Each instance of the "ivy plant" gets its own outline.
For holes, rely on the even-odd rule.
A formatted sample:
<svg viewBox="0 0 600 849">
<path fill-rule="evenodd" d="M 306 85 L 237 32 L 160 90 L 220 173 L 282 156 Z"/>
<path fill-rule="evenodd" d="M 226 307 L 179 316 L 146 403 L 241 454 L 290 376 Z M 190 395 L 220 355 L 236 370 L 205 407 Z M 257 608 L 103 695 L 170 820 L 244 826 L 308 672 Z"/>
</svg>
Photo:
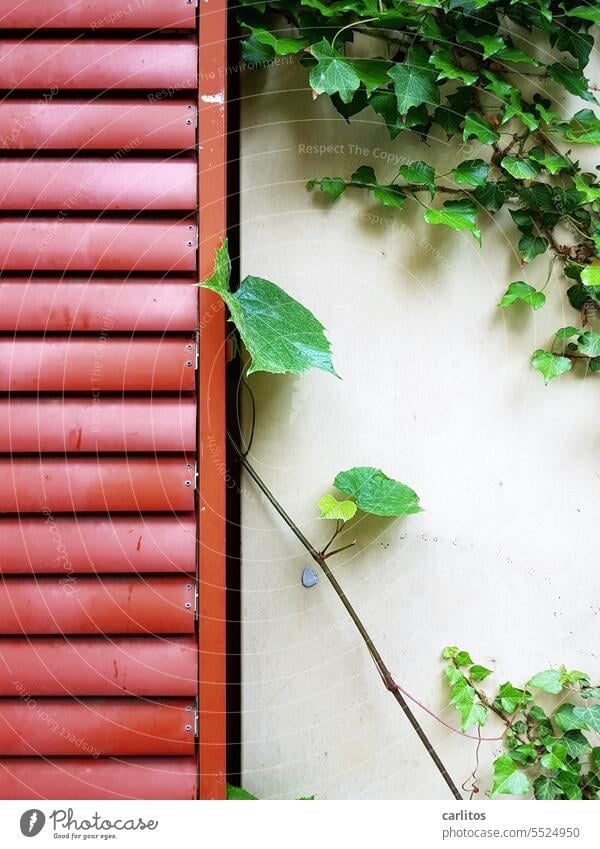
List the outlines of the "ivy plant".
<svg viewBox="0 0 600 849">
<path fill-rule="evenodd" d="M 463 732 L 485 726 L 491 713 L 502 722 L 505 752 L 494 760 L 491 796 L 505 795 L 520 796 L 531 795 L 540 800 L 600 800 L 600 746 L 595 745 L 600 727 L 600 684 L 592 684 L 589 674 L 563 666 L 543 670 L 532 676 L 523 688 L 514 686 L 510 681 L 503 682 L 491 696 L 481 685 L 493 674 L 492 670 L 473 662 L 469 653 L 452 645 L 443 650 L 442 657 L 446 662 L 445 675 L 449 691 L 449 705 L 458 711 Z"/>
<path fill-rule="evenodd" d="M 554 262 L 559 261 L 567 286 L 568 301 L 579 316 L 579 334 L 567 340 L 557 335 L 547 347 L 534 352 L 530 361 L 547 382 L 582 363 L 589 372 L 600 371 L 600 336 L 589 325 L 600 304 L 600 183 L 596 172 L 580 165 L 578 147 L 600 144 L 600 125 L 595 88 L 585 75 L 600 17 L 597 5 L 570 0 L 340 0 L 263 0 L 241 4 L 238 17 L 244 35 L 242 53 L 247 62 L 265 64 L 282 55 L 298 53 L 314 97 L 326 96 L 347 122 L 367 110 L 385 122 L 392 141 L 417 136 L 424 141 L 457 139 L 476 148 L 476 155 L 457 162 L 449 173 L 440 173 L 433 160 L 406 161 L 392 178 L 381 182 L 371 166 L 363 164 L 350 175 L 320 175 L 308 183 L 336 201 L 347 192 L 362 192 L 380 204 L 402 211 L 409 202 L 419 204 L 425 222 L 463 232 L 482 244 L 482 222 L 507 209 L 514 229 L 515 245 L 524 267 L 540 256 L 548 257 L 548 280 Z M 544 292 L 521 280 L 508 282 L 499 306 L 509 308 L 518 303 L 538 310 L 547 302 Z M 570 115 L 561 107 L 566 94 L 580 99 L 582 105 Z"/>
</svg>

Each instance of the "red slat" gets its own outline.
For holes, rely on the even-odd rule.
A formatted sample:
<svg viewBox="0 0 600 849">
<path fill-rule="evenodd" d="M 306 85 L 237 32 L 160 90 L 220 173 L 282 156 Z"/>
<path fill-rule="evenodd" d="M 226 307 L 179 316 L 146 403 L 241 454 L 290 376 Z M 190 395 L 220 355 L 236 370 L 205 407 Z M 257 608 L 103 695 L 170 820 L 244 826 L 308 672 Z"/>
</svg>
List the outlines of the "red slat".
<svg viewBox="0 0 600 849">
<path fill-rule="evenodd" d="M 4 759 L 0 761 L 0 798 L 7 800 L 22 799 L 67 799 L 71 800 L 106 799 L 195 799 L 197 768 L 195 758 L 161 758 L 118 759 L 67 758 L 50 761 L 34 758 Z"/>
<path fill-rule="evenodd" d="M 0 517 L 0 572 L 5 574 L 56 573 L 65 576 L 84 573 L 139 572 L 193 572 L 195 567 L 196 525 L 194 512 L 172 516 L 155 515 L 137 516 L 117 515 L 100 517 L 85 515 L 74 517 L 48 514 L 44 517 Z"/>
<path fill-rule="evenodd" d="M 172 696 L 195 696 L 197 675 L 197 647 L 193 637 L 99 637 L 0 637 L 0 695 L 24 698 L 40 696 L 113 696 L 117 695 Z"/>
<path fill-rule="evenodd" d="M 90 210 L 107 211 L 130 210 L 152 211 L 157 210 L 194 210 L 196 205 L 196 164 L 192 159 L 178 158 L 168 160 L 157 159 L 66 158 L 62 157 L 26 158 L 0 157 L 0 210 Z"/>
<path fill-rule="evenodd" d="M 192 223 L 167 219 L 150 220 L 65 218 L 63 213 L 53 217 L 33 218 L 0 217 L 0 271 L 34 270 L 41 271 L 195 271 L 196 229 Z"/>
<path fill-rule="evenodd" d="M 0 28 L 77 28 L 94 30 L 116 28 L 142 28 L 153 29 L 164 28 L 193 29 L 195 25 L 195 4 L 187 0 L 147 0 L 125 3 L 121 0 L 0 0 Z"/>
<path fill-rule="evenodd" d="M 103 149 L 121 150 L 125 153 L 141 150 L 172 150 L 193 149 L 195 142 L 195 106 L 186 101 L 162 101 L 158 92 L 152 101 L 122 100 L 53 100 L 48 96 L 40 99 L 6 98 L 0 105 L 0 148 L 16 150 L 94 150 Z"/>
<path fill-rule="evenodd" d="M 38 89 L 51 92 L 55 89 L 163 89 L 176 91 L 195 88 L 197 84 L 197 46 L 194 38 L 147 38 L 134 40 L 126 39 L 84 39 L 80 37 L 72 40 L 45 38 L 0 38 L 0 89 Z"/>
<path fill-rule="evenodd" d="M 194 344 L 189 337 L 120 337 L 104 334 L 97 336 L 63 338 L 26 336 L 0 339 L 0 391 L 92 391 L 96 393 L 103 391 L 176 391 L 193 390 L 195 379 L 194 361 L 195 357 Z"/>
<path fill-rule="evenodd" d="M 109 326 L 112 331 L 173 331 L 196 330 L 198 291 L 192 279 L 178 278 L 155 279 L 134 277 L 119 279 L 92 277 L 57 278 L 31 277 L 0 277 L 0 331 L 99 331 Z"/>
<path fill-rule="evenodd" d="M 126 458 L 103 455 L 99 457 L 14 457 L 0 460 L 0 512 L 54 512 L 139 511 L 192 510 L 194 505 L 193 469 L 188 468 L 182 457 L 151 457 L 141 456 Z"/>
<path fill-rule="evenodd" d="M 90 699 L 83 701 L 72 699 L 35 699 L 33 704 L 24 699 L 3 699 L 0 714 L 0 756 L 65 756 L 94 757 L 116 755 L 194 755 L 194 706 L 191 700 L 179 699 L 158 700 L 118 699 Z"/>
<path fill-rule="evenodd" d="M 194 396 L 173 398 L 157 397 L 140 399 L 135 397 L 117 398 L 29 397 L 14 396 L 10 398 L 0 398 L 0 452 L 138 452 L 143 451 L 194 452 L 196 437 L 196 403 Z"/>
<path fill-rule="evenodd" d="M 117 634 L 143 634 L 192 633 L 194 629 L 194 587 L 189 578 L 179 576 L 153 577 L 141 576 L 102 578 L 67 575 L 52 577 L 5 577 L 0 583 L 0 634 L 92 634 L 96 633 Z"/>
</svg>

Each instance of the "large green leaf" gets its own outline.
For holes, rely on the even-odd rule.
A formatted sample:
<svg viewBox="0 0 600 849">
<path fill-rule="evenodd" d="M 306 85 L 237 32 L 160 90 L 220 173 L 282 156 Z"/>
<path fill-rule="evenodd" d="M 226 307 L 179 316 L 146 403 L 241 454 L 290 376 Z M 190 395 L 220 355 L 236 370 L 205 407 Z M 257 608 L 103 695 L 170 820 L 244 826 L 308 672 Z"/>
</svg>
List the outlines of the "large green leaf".
<svg viewBox="0 0 600 849">
<path fill-rule="evenodd" d="M 482 186 L 485 182 L 489 171 L 489 165 L 483 159 L 476 159 L 472 160 L 466 160 L 460 163 L 452 172 L 454 179 L 457 183 L 474 187 Z"/>
<path fill-rule="evenodd" d="M 545 237 L 538 236 L 531 234 L 524 234 L 519 241 L 518 248 L 523 258 L 526 262 L 530 262 L 536 257 L 546 251 L 549 243 Z"/>
<path fill-rule="evenodd" d="M 309 78 L 309 83 L 312 89 L 318 94 L 326 93 L 330 95 L 338 94 L 344 103 L 349 103 L 352 99 L 355 92 L 360 86 L 360 76 L 343 55 L 338 53 L 325 38 L 321 42 L 311 45 L 310 51 L 317 60 L 317 64 L 312 68 Z"/>
<path fill-rule="evenodd" d="M 509 285 L 499 304 L 502 307 L 507 307 L 518 301 L 520 301 L 530 306 L 535 310 L 541 308 L 545 303 L 545 296 L 543 292 L 538 291 L 530 285 L 522 281 L 515 281 Z"/>
<path fill-rule="evenodd" d="M 564 703 L 558 708 L 554 715 L 554 720 L 559 728 L 565 732 L 575 730 L 588 730 L 588 726 L 583 718 L 574 713 L 576 709 L 574 705 L 569 703 Z"/>
<path fill-rule="evenodd" d="M 565 357 L 557 355 L 551 352 L 539 349 L 533 353 L 531 360 L 531 365 L 542 374 L 545 384 L 566 372 L 571 370 L 572 366 L 571 360 Z"/>
<path fill-rule="evenodd" d="M 572 94 L 576 95 L 587 101 L 596 102 L 596 99 L 590 90 L 588 81 L 579 68 L 572 68 L 562 63 L 556 63 L 548 67 L 548 74 L 549 78 Z"/>
<path fill-rule="evenodd" d="M 477 224 L 476 218 L 477 210 L 476 206 L 468 199 L 462 199 L 464 200 L 446 201 L 441 209 L 436 209 L 430 208 L 425 211 L 424 216 L 426 222 L 430 224 L 437 224 L 444 225 L 458 231 L 466 230 L 471 232 L 476 240 L 481 244 L 481 233 Z"/>
<path fill-rule="evenodd" d="M 539 776 L 533 783 L 533 787 L 535 799 L 540 800 L 555 800 L 561 793 L 561 787 L 551 778 L 544 776 Z"/>
<path fill-rule="evenodd" d="M 397 64 L 387 73 L 393 82 L 397 100 L 398 113 L 402 116 L 406 114 L 411 107 L 423 104 L 437 105 L 440 101 L 439 89 L 435 82 L 437 74 L 429 63 L 429 55 L 423 47 L 417 45 L 408 49 L 405 61 Z"/>
<path fill-rule="evenodd" d="M 334 486 L 340 491 L 354 498 L 359 508 L 365 512 L 380 516 L 397 516 L 413 514 L 422 511 L 417 494 L 410 488 L 404 484 L 387 476 L 379 469 L 372 467 L 355 467 L 349 470 L 338 473 L 334 481 Z"/>
<path fill-rule="evenodd" d="M 517 179 L 533 179 L 539 174 L 541 167 L 537 162 L 524 158 L 519 158 L 512 156 L 507 156 L 502 159 L 501 165 L 503 169 Z"/>
<path fill-rule="evenodd" d="M 354 502 L 349 500 L 339 501 L 331 494 L 326 494 L 319 500 L 318 504 L 321 514 L 322 519 L 334 520 L 346 522 L 353 518 L 357 511 L 357 506 Z"/>
<path fill-rule="evenodd" d="M 503 755 L 495 760 L 493 764 L 493 778 L 492 795 L 502 794 L 513 795 L 525 795 L 529 792 L 530 788 L 527 777 L 518 769 L 513 760 L 509 755 Z"/>
<path fill-rule="evenodd" d="M 332 360 L 330 343 L 325 336 L 323 326 L 310 311 L 274 283 L 259 277 L 247 276 L 235 293 L 229 289 L 230 265 L 226 238 L 217 252 L 213 275 L 200 285 L 217 293 L 225 302 L 230 312 L 231 320 L 235 325 L 251 358 L 248 374 L 258 371 L 300 374 L 313 366 L 336 376 Z"/>
<path fill-rule="evenodd" d="M 484 144 L 492 144 L 500 139 L 499 133 L 492 129 L 488 123 L 477 113 L 473 111 L 469 111 L 465 117 L 465 122 L 463 132 L 463 140 L 467 142 L 470 138 L 474 137 Z"/>
<path fill-rule="evenodd" d="M 549 669 L 536 674 L 528 682 L 528 686 L 532 686 L 551 694 L 559 694 L 562 690 L 562 685 L 561 681 L 562 677 L 560 671 Z"/>
<path fill-rule="evenodd" d="M 459 79 L 466 85 L 471 85 L 478 80 L 478 75 L 462 68 L 457 63 L 452 52 L 448 49 L 439 49 L 432 54 L 429 59 L 430 64 L 439 71 L 437 78 L 438 81 Z"/>
<path fill-rule="evenodd" d="M 595 732 L 600 732 L 600 705 L 592 705 L 585 707 L 574 707 L 573 712 L 573 717 L 583 723 Z"/>
<path fill-rule="evenodd" d="M 600 355 L 600 333 L 592 331 L 586 331 L 579 336 L 578 343 L 578 348 L 581 353 L 591 357 L 595 357 Z"/>
<path fill-rule="evenodd" d="M 456 36 L 458 43 L 471 43 L 479 45 L 483 50 L 483 57 L 486 59 L 504 49 L 506 45 L 503 38 L 498 35 L 494 36 L 488 35 L 475 35 L 463 29 L 458 31 Z"/>
</svg>

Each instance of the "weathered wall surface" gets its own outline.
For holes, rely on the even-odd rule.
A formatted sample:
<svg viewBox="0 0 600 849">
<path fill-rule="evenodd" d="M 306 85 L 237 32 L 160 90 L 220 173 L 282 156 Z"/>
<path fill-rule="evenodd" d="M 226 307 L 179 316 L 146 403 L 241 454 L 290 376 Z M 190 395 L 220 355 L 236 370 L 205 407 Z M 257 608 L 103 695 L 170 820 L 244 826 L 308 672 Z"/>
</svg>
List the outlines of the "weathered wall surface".
<svg viewBox="0 0 600 849">
<path fill-rule="evenodd" d="M 386 129 L 359 116 L 349 127 L 323 98 L 313 104 L 302 68 L 284 64 L 244 76 L 242 151 L 242 269 L 277 281 L 315 312 L 328 329 L 341 381 L 316 371 L 302 377 L 252 376 L 259 412 L 252 460 L 309 537 L 321 543 L 328 534 L 315 506 L 340 469 L 373 464 L 417 489 L 427 512 L 404 520 L 363 519 L 351 531 L 360 541 L 350 554 L 337 557 L 335 570 L 401 683 L 454 725 L 457 717 L 446 708 L 439 651 L 448 642 L 470 649 L 477 661 L 496 668 L 495 680 L 522 684 L 533 673 L 559 661 L 600 676 L 600 651 L 597 646 L 600 604 L 594 591 L 600 533 L 597 513 L 600 479 L 597 379 L 566 377 L 547 387 L 527 363 L 532 350 L 546 346 L 555 328 L 574 321 L 574 312 L 560 297 L 565 285 L 554 278 L 548 286 L 549 305 L 541 311 L 502 311 L 495 306 L 511 279 L 543 284 L 548 264 L 538 261 L 522 272 L 506 220 L 484 224 L 484 250 L 468 235 L 426 226 L 415 203 L 398 214 L 349 193 L 332 207 L 324 196 L 311 196 L 304 187 L 309 177 L 350 173 L 365 159 L 381 178 L 396 174 L 400 148 L 408 160 L 439 157 L 438 171 L 448 171 L 459 154 L 443 140 L 426 149 L 417 140 L 389 142 Z M 300 587 L 300 573 L 308 558 L 248 481 L 243 496 L 244 782 L 249 789 L 267 799 L 316 793 L 319 798 L 448 798 L 447 790 L 397 706 L 383 691 L 376 672 L 338 600 L 323 581 L 311 591 Z M 467 778 L 475 763 L 475 744 L 447 731 L 416 709 L 459 784 Z M 489 763 L 499 748 L 482 744 L 482 786 L 489 786 Z M 463 151 L 461 159 L 478 154 L 474 147 Z"/>
</svg>

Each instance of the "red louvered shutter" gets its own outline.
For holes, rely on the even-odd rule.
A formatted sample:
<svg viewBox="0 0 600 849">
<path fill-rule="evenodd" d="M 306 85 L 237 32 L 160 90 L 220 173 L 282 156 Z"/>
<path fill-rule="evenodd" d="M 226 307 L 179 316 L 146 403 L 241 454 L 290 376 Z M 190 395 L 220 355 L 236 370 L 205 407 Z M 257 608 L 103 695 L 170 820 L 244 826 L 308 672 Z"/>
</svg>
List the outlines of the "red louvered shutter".
<svg viewBox="0 0 600 849">
<path fill-rule="evenodd" d="M 224 309 L 216 296 L 193 285 L 210 271 L 214 250 L 226 226 L 224 83 L 226 48 L 226 8 L 223 1 L 168 0 L 125 4 L 116 0 L 0 0 L 0 359 L 0 798 L 141 799 L 223 798 L 225 775 L 225 496 L 223 469 L 225 422 Z"/>
</svg>

